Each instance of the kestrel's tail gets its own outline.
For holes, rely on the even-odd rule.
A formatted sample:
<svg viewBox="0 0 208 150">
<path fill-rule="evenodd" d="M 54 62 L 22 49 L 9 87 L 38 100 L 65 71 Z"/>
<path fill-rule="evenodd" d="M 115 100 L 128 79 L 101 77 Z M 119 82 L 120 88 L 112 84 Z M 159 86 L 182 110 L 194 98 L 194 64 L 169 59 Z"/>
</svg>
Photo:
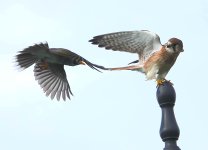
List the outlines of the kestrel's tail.
<svg viewBox="0 0 208 150">
<path fill-rule="evenodd" d="M 107 68 L 107 70 L 112 70 L 110 71 L 119 70 L 125 70 L 138 71 L 144 73 L 143 67 L 140 65 L 130 65 L 132 66 L 121 67 L 111 68 Z"/>
</svg>

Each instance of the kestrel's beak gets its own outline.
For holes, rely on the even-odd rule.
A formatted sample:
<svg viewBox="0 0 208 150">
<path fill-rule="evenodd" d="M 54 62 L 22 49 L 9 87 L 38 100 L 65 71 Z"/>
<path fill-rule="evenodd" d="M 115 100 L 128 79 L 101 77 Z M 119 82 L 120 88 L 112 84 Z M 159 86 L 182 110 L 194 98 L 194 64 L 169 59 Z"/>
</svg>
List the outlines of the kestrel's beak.
<svg viewBox="0 0 208 150">
<path fill-rule="evenodd" d="M 183 50 L 182 48 L 180 52 L 184 52 L 184 48 Z"/>
</svg>

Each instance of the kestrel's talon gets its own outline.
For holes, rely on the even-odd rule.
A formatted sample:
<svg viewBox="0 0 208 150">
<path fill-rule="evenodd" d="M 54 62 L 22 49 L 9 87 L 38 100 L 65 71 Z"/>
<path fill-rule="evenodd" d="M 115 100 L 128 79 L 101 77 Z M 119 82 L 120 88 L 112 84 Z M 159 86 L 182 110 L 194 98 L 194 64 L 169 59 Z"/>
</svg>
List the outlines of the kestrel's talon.
<svg viewBox="0 0 208 150">
<path fill-rule="evenodd" d="M 162 85 L 166 82 L 169 82 L 172 86 L 173 84 L 170 80 L 162 79 L 158 79 L 157 82 L 157 87 L 161 86 Z"/>
<path fill-rule="evenodd" d="M 158 79 L 157 82 L 157 87 L 158 87 L 162 85 L 164 85 L 162 84 L 168 80 L 165 79 Z"/>
</svg>

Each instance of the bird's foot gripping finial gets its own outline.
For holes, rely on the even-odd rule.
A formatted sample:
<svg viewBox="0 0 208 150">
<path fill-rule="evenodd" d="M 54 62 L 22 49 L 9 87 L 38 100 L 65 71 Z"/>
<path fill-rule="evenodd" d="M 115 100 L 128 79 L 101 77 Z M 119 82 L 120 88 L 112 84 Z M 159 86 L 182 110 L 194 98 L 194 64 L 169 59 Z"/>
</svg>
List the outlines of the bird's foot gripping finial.
<svg viewBox="0 0 208 150">
<path fill-rule="evenodd" d="M 157 81 L 156 79 L 157 84 L 157 88 L 158 87 L 162 85 L 166 82 L 169 82 L 172 86 L 173 84 L 170 80 L 162 79 L 158 79 Z"/>
</svg>

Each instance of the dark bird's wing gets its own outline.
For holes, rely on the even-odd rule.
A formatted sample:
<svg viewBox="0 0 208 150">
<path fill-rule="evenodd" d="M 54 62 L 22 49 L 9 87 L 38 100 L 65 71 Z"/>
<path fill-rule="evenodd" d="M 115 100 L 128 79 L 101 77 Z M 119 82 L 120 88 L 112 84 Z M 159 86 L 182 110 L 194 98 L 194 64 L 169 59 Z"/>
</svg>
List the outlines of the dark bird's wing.
<svg viewBox="0 0 208 150">
<path fill-rule="evenodd" d="M 46 96 L 51 96 L 51 100 L 52 99 L 56 96 L 57 100 L 60 100 L 60 96 L 62 95 L 63 100 L 66 100 L 66 95 L 70 100 L 70 94 L 73 95 L 70 88 L 69 84 L 67 80 L 66 74 L 64 68 L 64 66 L 60 64 L 49 63 L 45 62 L 37 62 L 34 68 L 34 74 L 36 81 L 37 79 L 39 84 L 46 94 Z"/>
<path fill-rule="evenodd" d="M 89 66 L 91 68 L 96 70 L 100 72 L 101 71 L 97 69 L 108 70 L 105 67 L 98 65 L 95 64 L 90 62 L 81 56 L 69 50 L 62 48 L 52 48 L 48 51 L 50 51 L 50 53 L 57 55 L 55 56 L 60 56 L 59 58 L 61 59 L 60 62 L 62 61 L 63 64 L 71 66 L 77 66 L 75 65 L 85 64 Z"/>
<path fill-rule="evenodd" d="M 133 53 L 137 53 L 139 54 L 139 58 L 140 60 L 144 60 L 155 51 L 160 50 L 161 46 L 162 46 L 160 40 L 159 36 L 156 34 L 146 30 L 142 30 L 140 31 L 128 31 L 111 33 L 97 36 L 93 37 L 94 38 L 89 41 L 90 42 L 93 44 L 98 45 L 98 47 L 104 47 L 108 50 L 110 49 L 116 51 L 123 51 Z"/>
</svg>

